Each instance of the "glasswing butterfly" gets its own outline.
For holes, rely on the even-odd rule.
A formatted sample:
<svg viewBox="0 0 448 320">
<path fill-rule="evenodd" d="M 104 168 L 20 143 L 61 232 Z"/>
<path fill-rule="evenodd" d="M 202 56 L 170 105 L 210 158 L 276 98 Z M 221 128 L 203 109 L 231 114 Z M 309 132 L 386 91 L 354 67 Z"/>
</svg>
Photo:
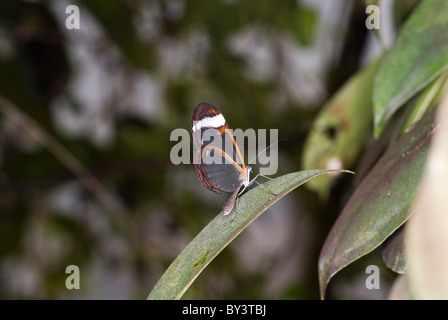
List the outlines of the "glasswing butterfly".
<svg viewBox="0 0 448 320">
<path fill-rule="evenodd" d="M 242 192 L 255 181 L 258 175 L 252 180 L 250 180 L 250 174 L 252 170 L 250 166 L 246 166 L 239 149 L 224 117 L 216 107 L 206 102 L 202 102 L 197 105 L 194 110 L 192 116 L 192 123 L 193 139 L 197 149 L 195 155 L 195 166 L 198 177 L 205 187 L 214 192 L 219 194 L 224 193 L 233 193 L 223 207 L 223 214 L 227 215 L 232 211 L 240 189 L 244 186 Z"/>
</svg>

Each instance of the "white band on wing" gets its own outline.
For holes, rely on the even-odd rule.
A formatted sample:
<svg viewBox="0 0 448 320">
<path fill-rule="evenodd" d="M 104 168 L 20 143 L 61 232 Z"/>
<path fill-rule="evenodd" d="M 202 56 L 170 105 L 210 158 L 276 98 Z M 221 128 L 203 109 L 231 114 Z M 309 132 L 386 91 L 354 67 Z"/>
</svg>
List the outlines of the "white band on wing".
<svg viewBox="0 0 448 320">
<path fill-rule="evenodd" d="M 206 117 L 199 121 L 192 127 L 192 131 L 195 132 L 203 127 L 214 128 L 218 128 L 224 125 L 226 122 L 222 114 L 219 114 L 213 117 Z"/>
</svg>

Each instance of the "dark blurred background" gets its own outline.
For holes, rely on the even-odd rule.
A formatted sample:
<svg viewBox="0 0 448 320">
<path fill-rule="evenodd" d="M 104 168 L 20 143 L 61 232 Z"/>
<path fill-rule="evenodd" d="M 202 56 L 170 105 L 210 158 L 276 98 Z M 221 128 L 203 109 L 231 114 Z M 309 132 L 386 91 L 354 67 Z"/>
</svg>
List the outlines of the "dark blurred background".
<svg viewBox="0 0 448 320">
<path fill-rule="evenodd" d="M 144 299 L 168 266 L 188 243 L 221 209 L 228 196 L 214 194 L 202 186 L 192 165 L 173 165 L 170 161 L 170 132 L 177 128 L 191 129 L 191 113 L 198 102 L 207 101 L 220 108 L 231 128 L 280 129 L 279 162 L 277 176 L 300 170 L 303 143 L 320 108 L 346 80 L 388 45 L 377 43 L 374 33 L 365 28 L 365 1 L 327 0 L 314 1 L 158 0 L 151 1 L 135 0 L 33 1 L 1 0 L 0 6 L 0 195 L 0 299 L 57 299 Z M 318 299 L 317 259 L 325 237 L 349 195 L 350 176 L 339 181 L 326 202 L 304 187 L 299 188 L 271 208 L 252 224 L 213 261 L 193 284 L 183 297 L 194 299 Z M 380 290 L 366 290 L 364 283 L 366 266 L 374 262 L 362 259 L 334 278 L 326 298 L 383 298 L 387 295 L 388 278 Z M 79 291 L 65 289 L 66 269 L 69 264 L 79 266 L 81 278 Z M 80 14 L 80 29 L 68 29 L 66 7 L 77 4 Z"/>
</svg>

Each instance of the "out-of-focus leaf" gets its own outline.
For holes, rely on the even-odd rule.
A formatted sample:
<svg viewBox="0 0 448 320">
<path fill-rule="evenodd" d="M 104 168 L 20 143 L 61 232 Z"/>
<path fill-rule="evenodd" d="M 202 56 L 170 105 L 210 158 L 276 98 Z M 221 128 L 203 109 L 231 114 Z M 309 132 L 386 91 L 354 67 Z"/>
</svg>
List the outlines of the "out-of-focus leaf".
<svg viewBox="0 0 448 320">
<path fill-rule="evenodd" d="M 400 274 L 404 274 L 408 267 L 408 261 L 405 254 L 405 233 L 403 228 L 401 228 L 398 230 L 386 240 L 382 253 L 382 258 L 386 266 L 395 272 Z"/>
<path fill-rule="evenodd" d="M 409 131 L 393 144 L 373 168 L 352 195 L 331 230 L 325 242 L 319 258 L 319 277 L 321 297 L 323 298 L 329 281 L 336 273 L 349 264 L 377 247 L 406 221 L 412 212 L 410 211 L 411 203 L 418 189 L 426 160 L 431 138 L 434 132 L 434 109 L 432 109 Z"/>
<path fill-rule="evenodd" d="M 419 93 L 414 104 L 413 109 L 410 114 L 403 128 L 403 132 L 420 119 L 429 108 L 435 106 L 442 96 L 443 90 L 447 81 L 448 77 L 448 71 L 443 72 L 434 82 Z"/>
<path fill-rule="evenodd" d="M 296 26 L 294 29 L 296 35 L 300 43 L 305 46 L 310 44 L 315 37 L 315 33 L 317 24 L 317 18 L 316 13 L 313 9 L 303 6 L 299 6 L 297 10 L 295 10 L 297 16 L 296 21 Z"/>
<path fill-rule="evenodd" d="M 237 213 L 233 212 L 228 216 L 220 214 L 215 217 L 190 243 L 180 254 L 165 272 L 149 295 L 147 299 L 180 299 L 185 292 L 196 278 L 221 251 L 252 222 L 262 213 L 281 198 L 302 184 L 319 175 L 331 172 L 331 170 L 309 170 L 288 174 L 266 183 L 262 187 L 258 187 L 251 190 L 239 199 L 239 207 Z M 339 172 L 349 172 L 345 170 L 339 170 Z M 269 193 L 265 190 L 268 190 L 274 194 Z"/>
<path fill-rule="evenodd" d="M 365 142 L 371 129 L 372 113 L 371 101 L 373 81 L 380 60 L 378 60 L 351 78 L 323 108 L 319 114 L 305 143 L 303 154 L 303 169 L 308 170 L 313 168 L 326 169 L 350 168 L 354 162 Z M 307 187 L 319 193 L 325 199 L 335 179 L 335 175 L 317 177 L 308 183 Z"/>
<path fill-rule="evenodd" d="M 448 67 L 448 1 L 428 0 L 420 3 L 403 27 L 394 46 L 382 62 L 375 79 L 373 95 L 374 113 L 374 134 L 377 138 L 383 129 L 385 124 L 398 109 Z"/>
<path fill-rule="evenodd" d="M 393 6 L 393 18 L 396 29 L 400 29 L 399 28 L 412 12 L 414 10 L 421 0 L 409 0 L 405 1 L 394 1 Z"/>
<path fill-rule="evenodd" d="M 431 144 L 431 149 L 428 160 L 421 189 L 414 205 L 415 214 L 408 223 L 409 232 L 407 234 L 407 252 L 409 259 L 409 282 L 413 296 L 417 299 L 448 299 L 448 257 L 447 253 L 448 243 L 448 190 L 447 186 L 448 174 L 448 94 L 446 94 L 440 105 L 436 119 L 440 122 L 439 127 L 435 134 Z"/>
</svg>

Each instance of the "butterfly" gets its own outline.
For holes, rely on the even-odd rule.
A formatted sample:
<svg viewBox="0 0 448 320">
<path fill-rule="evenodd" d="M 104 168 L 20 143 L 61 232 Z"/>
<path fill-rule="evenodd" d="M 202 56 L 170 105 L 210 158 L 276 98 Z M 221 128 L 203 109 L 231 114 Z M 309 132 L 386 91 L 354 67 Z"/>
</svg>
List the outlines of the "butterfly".
<svg viewBox="0 0 448 320">
<path fill-rule="evenodd" d="M 193 139 L 196 146 L 195 161 L 194 161 L 197 174 L 199 179 L 206 188 L 218 194 L 227 193 L 233 193 L 223 207 L 223 214 L 228 215 L 232 210 L 238 195 L 255 182 L 258 175 L 250 181 L 250 176 L 252 169 L 250 166 L 246 166 L 242 156 L 234 138 L 224 117 L 216 107 L 206 102 L 202 102 L 197 105 L 194 110 L 192 116 L 192 125 Z M 238 191 L 243 187 L 245 188 L 240 192 Z"/>
</svg>

